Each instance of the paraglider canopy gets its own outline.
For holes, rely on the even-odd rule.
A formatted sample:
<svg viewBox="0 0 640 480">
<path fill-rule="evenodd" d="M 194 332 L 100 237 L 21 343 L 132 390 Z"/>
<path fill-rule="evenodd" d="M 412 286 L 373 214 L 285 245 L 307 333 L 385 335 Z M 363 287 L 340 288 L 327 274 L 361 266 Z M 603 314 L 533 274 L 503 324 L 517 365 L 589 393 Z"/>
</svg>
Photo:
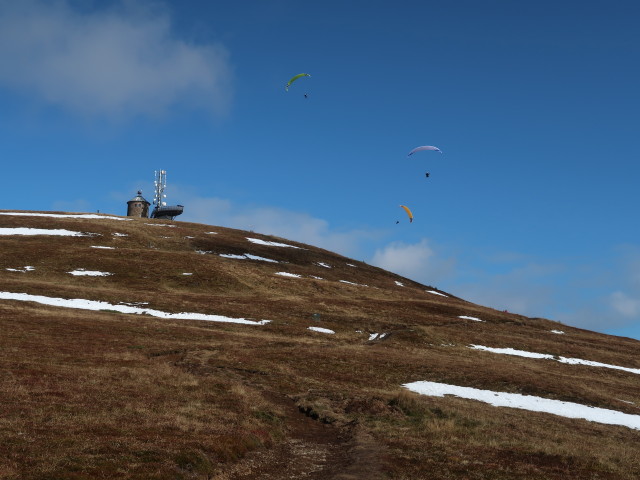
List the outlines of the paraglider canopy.
<svg viewBox="0 0 640 480">
<path fill-rule="evenodd" d="M 410 224 L 413 220 L 413 215 L 411 211 L 407 206 L 401 205 L 399 206 L 404 209 L 406 212 L 409 218 Z"/>
<path fill-rule="evenodd" d="M 299 79 L 299 78 L 307 76 L 309 77 L 312 75 L 305 73 L 301 73 L 292 77 L 285 86 L 285 89 L 287 92 L 292 83 Z"/>
<path fill-rule="evenodd" d="M 426 150 L 432 151 L 436 151 L 440 153 L 442 153 L 442 151 L 438 148 L 434 146 L 430 146 L 426 145 L 424 146 L 420 146 L 415 148 L 409 152 L 408 157 L 416 152 Z"/>
</svg>

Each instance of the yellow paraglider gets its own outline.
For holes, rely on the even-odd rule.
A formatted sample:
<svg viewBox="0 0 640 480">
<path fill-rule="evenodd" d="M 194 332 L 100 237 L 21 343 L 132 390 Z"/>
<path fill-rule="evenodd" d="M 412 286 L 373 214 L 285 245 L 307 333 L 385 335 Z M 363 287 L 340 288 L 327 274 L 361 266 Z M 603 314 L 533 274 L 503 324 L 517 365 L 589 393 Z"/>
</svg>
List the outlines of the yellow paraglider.
<svg viewBox="0 0 640 480">
<path fill-rule="evenodd" d="M 413 215 L 411 211 L 407 206 L 401 205 L 399 206 L 404 209 L 406 212 L 409 218 L 410 224 L 413 220 Z"/>
</svg>

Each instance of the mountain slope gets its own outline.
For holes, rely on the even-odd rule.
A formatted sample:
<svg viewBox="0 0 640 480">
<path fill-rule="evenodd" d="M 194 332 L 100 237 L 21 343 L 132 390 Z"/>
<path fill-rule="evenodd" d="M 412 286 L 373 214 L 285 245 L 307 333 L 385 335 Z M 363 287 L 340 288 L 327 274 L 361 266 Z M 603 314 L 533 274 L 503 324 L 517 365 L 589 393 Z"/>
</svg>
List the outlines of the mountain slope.
<svg viewBox="0 0 640 480">
<path fill-rule="evenodd" d="M 0 304 L 3 413 L 0 426 L 0 478 L 214 478 L 218 479 L 273 478 L 510 478 L 640 478 L 640 462 L 637 453 L 638 428 L 519 409 L 496 407 L 474 400 L 413 394 L 402 385 L 421 381 L 539 397 L 622 412 L 634 419 L 640 415 L 639 342 L 486 308 L 350 258 L 308 245 L 256 233 L 197 224 L 99 215 L 0 212 Z"/>
</svg>

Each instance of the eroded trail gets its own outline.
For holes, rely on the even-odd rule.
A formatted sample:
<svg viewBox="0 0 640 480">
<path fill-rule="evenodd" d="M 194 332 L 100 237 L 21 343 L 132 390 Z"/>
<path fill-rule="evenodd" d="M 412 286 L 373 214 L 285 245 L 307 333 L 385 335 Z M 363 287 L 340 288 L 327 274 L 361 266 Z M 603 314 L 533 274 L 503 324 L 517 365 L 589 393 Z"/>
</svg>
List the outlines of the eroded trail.
<svg viewBox="0 0 640 480">
<path fill-rule="evenodd" d="M 251 453 L 229 472 L 223 476 L 216 477 L 216 480 L 239 480 L 260 479 L 269 480 L 300 479 L 329 480 L 382 479 L 382 458 L 383 450 L 371 436 L 361 431 L 359 427 L 353 425 L 342 427 L 327 424 L 314 420 L 298 410 L 293 401 L 283 396 L 279 401 L 287 413 L 288 438 L 270 450 Z"/>
</svg>

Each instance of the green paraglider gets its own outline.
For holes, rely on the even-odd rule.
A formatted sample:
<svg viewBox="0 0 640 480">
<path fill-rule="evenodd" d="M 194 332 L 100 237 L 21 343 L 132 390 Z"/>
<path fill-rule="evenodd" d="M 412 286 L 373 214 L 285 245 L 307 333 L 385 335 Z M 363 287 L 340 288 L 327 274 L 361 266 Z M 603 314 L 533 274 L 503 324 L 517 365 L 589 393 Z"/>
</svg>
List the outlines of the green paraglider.
<svg viewBox="0 0 640 480">
<path fill-rule="evenodd" d="M 293 82 L 302 77 L 308 76 L 309 77 L 312 75 L 305 73 L 301 73 L 292 77 L 289 81 L 285 86 L 285 90 L 288 91 L 289 88 Z"/>
</svg>

